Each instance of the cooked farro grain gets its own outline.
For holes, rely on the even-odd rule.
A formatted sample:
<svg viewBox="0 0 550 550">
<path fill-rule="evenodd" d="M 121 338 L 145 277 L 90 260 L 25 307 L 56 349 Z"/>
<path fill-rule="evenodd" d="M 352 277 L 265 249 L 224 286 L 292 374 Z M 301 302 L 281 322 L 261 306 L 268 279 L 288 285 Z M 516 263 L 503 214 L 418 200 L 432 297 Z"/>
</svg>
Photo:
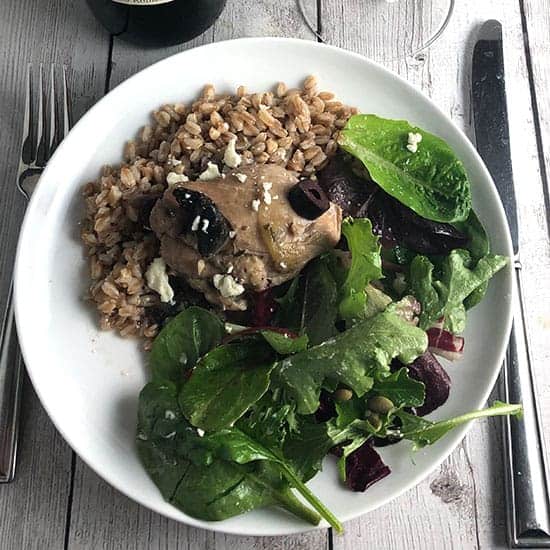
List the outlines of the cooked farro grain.
<svg viewBox="0 0 550 550">
<path fill-rule="evenodd" d="M 159 253 L 159 244 L 154 234 L 143 227 L 136 200 L 145 197 L 157 198 L 167 187 L 167 175 L 172 172 L 195 180 L 211 161 L 223 167 L 222 160 L 227 143 L 236 138 L 236 152 L 241 155 L 243 164 L 260 163 L 277 163 L 300 175 L 309 176 L 322 167 L 337 148 L 336 135 L 356 110 L 335 100 L 333 93 L 325 91 L 318 92 L 316 79 L 310 75 L 304 82 L 303 89 L 289 89 L 282 81 L 276 85 L 274 92 L 248 93 L 244 86 L 238 86 L 235 95 L 216 95 L 214 86 L 206 84 L 200 98 L 190 104 L 163 105 L 152 114 L 153 122 L 142 128 L 135 139 L 128 141 L 123 150 L 124 163 L 116 167 L 105 167 L 100 178 L 84 186 L 86 213 L 82 228 L 82 238 L 90 263 L 91 282 L 89 296 L 99 311 L 101 329 L 117 329 L 123 336 L 137 335 L 145 338 L 147 347 L 158 330 L 158 325 L 147 313 L 147 308 L 159 305 L 159 296 L 147 287 L 144 274 L 149 264 Z"/>
</svg>

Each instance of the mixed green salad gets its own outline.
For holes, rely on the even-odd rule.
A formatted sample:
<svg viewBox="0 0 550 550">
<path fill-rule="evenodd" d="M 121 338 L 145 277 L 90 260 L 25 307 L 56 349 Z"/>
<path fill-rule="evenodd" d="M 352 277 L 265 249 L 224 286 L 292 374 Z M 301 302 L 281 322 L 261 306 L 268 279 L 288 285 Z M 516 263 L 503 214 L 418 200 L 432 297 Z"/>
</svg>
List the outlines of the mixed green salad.
<svg viewBox="0 0 550 550">
<path fill-rule="evenodd" d="M 323 518 L 338 532 L 343 531 L 339 521 L 305 484 L 321 470 L 325 456 L 337 456 L 337 474 L 348 489 L 360 492 L 391 473 L 376 448 L 408 439 L 414 450 L 434 443 L 454 428 L 475 418 L 521 413 L 521 406 L 495 402 L 491 407 L 437 423 L 423 417 L 447 401 L 451 380 L 436 356 L 456 361 L 463 354 L 466 312 L 482 300 L 491 277 L 506 265 L 508 258 L 490 253 L 488 237 L 471 207 L 470 183 L 462 164 L 445 141 L 406 122 L 383 119 L 373 115 L 354 115 L 340 134 L 340 151 L 317 176 L 319 186 L 344 213 L 340 246 L 314 259 L 295 279 L 258 296 L 248 322 L 234 325 L 215 312 L 192 305 L 168 320 L 154 342 L 149 359 L 151 380 L 140 393 L 137 444 L 140 458 L 165 499 L 189 515 L 206 520 L 222 520 L 259 507 L 276 505 L 314 525 Z"/>
</svg>

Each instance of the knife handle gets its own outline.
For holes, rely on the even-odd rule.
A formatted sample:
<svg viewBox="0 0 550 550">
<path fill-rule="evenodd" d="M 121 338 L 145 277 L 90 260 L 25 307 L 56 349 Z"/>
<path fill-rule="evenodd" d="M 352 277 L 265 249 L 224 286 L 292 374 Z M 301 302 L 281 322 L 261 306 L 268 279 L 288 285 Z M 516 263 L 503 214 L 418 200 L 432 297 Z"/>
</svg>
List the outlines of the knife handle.
<svg viewBox="0 0 550 550">
<path fill-rule="evenodd" d="M 540 423 L 533 382 L 532 364 L 526 329 L 521 277 L 521 263 L 516 259 L 515 266 L 516 285 L 517 291 L 514 297 L 514 320 L 503 374 L 504 396 L 510 402 L 523 404 L 523 421 L 511 420 L 508 416 L 504 421 L 505 456 L 509 539 L 512 547 L 550 548 L 550 507 L 544 443 Z"/>
</svg>

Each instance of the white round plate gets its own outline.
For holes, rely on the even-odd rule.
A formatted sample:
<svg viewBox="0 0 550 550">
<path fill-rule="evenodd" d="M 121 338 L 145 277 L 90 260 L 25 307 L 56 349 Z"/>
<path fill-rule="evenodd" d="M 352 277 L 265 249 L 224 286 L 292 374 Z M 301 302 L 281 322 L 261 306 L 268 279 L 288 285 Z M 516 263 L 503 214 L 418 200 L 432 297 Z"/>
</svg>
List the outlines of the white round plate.
<svg viewBox="0 0 550 550">
<path fill-rule="evenodd" d="M 253 38 L 216 43 L 181 53 L 151 66 L 121 84 L 98 103 L 75 126 L 48 164 L 29 206 L 20 237 L 15 276 L 16 318 L 21 346 L 30 377 L 42 403 L 58 430 L 85 462 L 113 486 L 136 501 L 168 517 L 208 529 L 248 535 L 280 535 L 308 530 L 312 527 L 278 509 L 262 509 L 221 522 L 204 522 L 188 516 L 164 501 L 138 459 L 134 446 L 138 393 L 147 380 L 146 363 L 137 343 L 98 329 L 96 312 L 82 300 L 88 281 L 88 270 L 79 238 L 79 222 L 84 207 L 80 189 L 88 181 L 96 178 L 103 164 L 120 162 L 123 145 L 148 119 L 149 113 L 163 103 L 192 100 L 206 83 L 213 83 L 218 91 L 233 91 L 240 83 L 258 92 L 270 89 L 280 80 L 297 87 L 309 73 L 318 76 L 321 88 L 334 91 L 341 100 L 364 111 L 386 117 L 406 119 L 446 139 L 464 163 L 471 179 L 476 211 L 490 234 L 494 252 L 511 255 L 510 237 L 501 203 L 487 170 L 464 134 L 427 98 L 396 75 L 358 55 L 332 47 L 295 39 Z M 485 299 L 469 316 L 466 334 L 466 352 L 462 362 L 447 367 L 453 383 L 449 401 L 431 417 L 438 419 L 453 416 L 483 406 L 496 379 L 502 361 L 511 323 L 511 268 L 496 275 Z M 346 521 L 377 508 L 418 483 L 450 453 L 466 433 L 466 426 L 412 457 L 407 441 L 380 451 L 393 473 L 363 493 L 352 493 L 339 484 L 333 459 L 327 458 L 324 471 L 312 480 L 308 485 L 341 520 Z"/>
</svg>

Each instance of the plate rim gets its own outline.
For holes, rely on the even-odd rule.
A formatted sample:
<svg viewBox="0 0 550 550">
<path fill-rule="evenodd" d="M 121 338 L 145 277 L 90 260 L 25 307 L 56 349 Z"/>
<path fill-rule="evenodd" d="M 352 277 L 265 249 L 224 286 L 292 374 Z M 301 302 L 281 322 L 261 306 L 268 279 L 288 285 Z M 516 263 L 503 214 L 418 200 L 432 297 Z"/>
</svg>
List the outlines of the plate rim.
<svg viewBox="0 0 550 550">
<path fill-rule="evenodd" d="M 206 44 L 185 50 L 166 57 L 140 70 L 120 83 L 101 98 L 85 113 L 73 127 L 68 135 L 58 147 L 40 178 L 35 191 L 28 205 L 19 235 L 14 268 L 14 308 L 21 352 L 26 366 L 33 340 L 26 333 L 23 321 L 25 317 L 23 291 L 19 282 L 24 266 L 24 260 L 27 253 L 27 238 L 43 187 L 41 183 L 48 179 L 49 169 L 56 157 L 61 156 L 71 135 L 93 117 L 98 109 L 116 95 L 131 87 L 134 80 L 159 65 L 175 63 L 177 59 L 193 55 L 196 50 L 216 50 L 238 43 L 285 43 L 319 50 L 321 54 L 326 49 L 362 62 L 403 86 L 412 99 L 424 102 L 450 125 L 460 137 L 469 157 L 474 160 L 488 182 L 495 202 L 498 217 L 502 219 L 505 228 L 504 247 L 508 256 L 513 257 L 510 233 L 504 210 L 493 179 L 479 154 L 462 129 L 430 98 L 405 79 L 381 64 L 358 53 L 335 46 L 297 38 L 259 36 L 230 39 Z M 173 506 L 169 512 L 160 509 L 153 503 L 146 503 L 107 473 L 101 471 L 100 467 L 81 454 L 71 437 L 63 428 L 62 422 L 55 418 L 33 374 L 33 367 L 27 367 L 27 372 L 37 395 L 50 420 L 66 442 L 85 464 L 101 478 L 132 501 L 170 519 L 192 526 L 216 532 L 249 536 L 281 536 L 301 533 L 329 527 L 323 520 L 317 527 L 307 524 L 294 527 L 290 525 L 284 529 L 270 530 L 269 524 L 261 530 L 244 530 L 237 524 L 227 528 L 224 521 L 203 521 L 188 515 Z M 340 514 L 342 522 L 350 521 L 377 509 L 400 496 L 423 481 L 433 472 L 452 454 L 470 429 L 471 422 L 458 428 L 446 438 L 448 443 L 425 472 L 413 476 L 396 491 L 384 498 L 379 499 L 375 505 L 358 513 Z M 510 275 L 505 289 L 510 296 L 506 313 L 504 336 L 497 354 L 498 360 L 492 370 L 491 379 L 483 394 L 483 399 L 476 407 L 481 407 L 488 399 L 496 383 L 504 357 L 512 324 L 512 295 L 515 291 L 512 279 Z M 510 261 L 506 269 L 511 276 L 512 266 Z"/>
</svg>

